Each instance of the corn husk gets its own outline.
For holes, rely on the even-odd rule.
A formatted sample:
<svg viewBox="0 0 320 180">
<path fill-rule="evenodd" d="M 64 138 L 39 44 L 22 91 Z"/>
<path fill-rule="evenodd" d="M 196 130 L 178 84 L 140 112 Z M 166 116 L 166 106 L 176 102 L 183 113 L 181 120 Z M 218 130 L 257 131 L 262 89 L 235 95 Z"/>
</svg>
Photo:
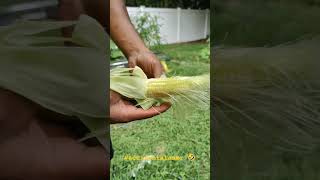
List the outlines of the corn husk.
<svg viewBox="0 0 320 180">
<path fill-rule="evenodd" d="M 110 89 L 114 90 L 124 96 L 129 98 L 134 99 L 138 102 L 136 106 L 140 106 L 144 109 L 148 109 L 153 106 L 157 106 L 164 102 L 168 102 L 172 104 L 176 107 L 182 107 L 185 109 L 190 106 L 197 107 L 205 109 L 209 109 L 210 99 L 210 95 L 209 90 L 210 84 L 209 75 L 196 76 L 192 77 L 179 77 L 179 76 L 167 78 L 148 79 L 143 70 L 138 67 L 133 68 L 116 68 L 111 70 L 110 77 Z"/>
</svg>

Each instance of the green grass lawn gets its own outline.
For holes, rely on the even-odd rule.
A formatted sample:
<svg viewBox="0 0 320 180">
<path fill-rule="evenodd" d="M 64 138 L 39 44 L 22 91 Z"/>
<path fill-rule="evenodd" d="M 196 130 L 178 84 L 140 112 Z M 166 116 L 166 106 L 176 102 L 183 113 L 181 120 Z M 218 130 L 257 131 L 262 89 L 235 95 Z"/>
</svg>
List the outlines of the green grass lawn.
<svg viewBox="0 0 320 180">
<path fill-rule="evenodd" d="M 189 179 L 209 179 L 210 171 L 210 111 L 192 110 L 183 118 L 175 115 L 172 109 L 167 112 L 157 117 L 151 119 L 120 125 L 111 125 L 111 133 L 113 144 L 115 151 L 115 155 L 111 163 L 111 178 L 115 180 L 134 179 L 134 173 L 137 180 Z M 201 50 L 208 46 L 204 43 L 194 43 L 189 44 L 168 45 L 161 47 L 161 51 L 170 56 L 171 60 L 167 63 L 170 70 L 169 76 L 176 75 L 198 75 L 210 72 L 210 59 L 201 57 Z M 125 160 L 125 155 L 132 156 L 146 156 L 151 155 L 156 157 L 173 156 L 178 156 L 182 158 L 181 160 L 173 160 L 169 161 L 153 160 L 149 163 L 139 160 Z M 190 153 L 194 154 L 195 160 L 189 160 L 186 156 Z"/>
</svg>

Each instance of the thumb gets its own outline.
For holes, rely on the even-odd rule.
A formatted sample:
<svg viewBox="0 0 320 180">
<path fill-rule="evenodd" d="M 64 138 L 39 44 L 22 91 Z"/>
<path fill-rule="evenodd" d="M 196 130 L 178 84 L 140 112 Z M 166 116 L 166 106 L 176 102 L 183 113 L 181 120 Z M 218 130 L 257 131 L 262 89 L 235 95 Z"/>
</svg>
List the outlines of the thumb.
<svg viewBox="0 0 320 180">
<path fill-rule="evenodd" d="M 163 76 L 164 72 L 162 68 L 160 67 L 156 67 L 158 68 L 155 68 L 153 76 L 155 77 L 153 78 L 160 78 L 162 74 Z"/>
<path fill-rule="evenodd" d="M 130 68 L 134 68 L 135 67 L 137 63 L 135 58 L 129 58 L 128 61 L 128 67 Z"/>
<path fill-rule="evenodd" d="M 160 78 L 164 73 L 164 69 L 161 63 L 159 62 L 161 61 L 156 62 L 159 63 L 154 67 L 154 71 L 153 74 L 154 78 Z"/>
</svg>

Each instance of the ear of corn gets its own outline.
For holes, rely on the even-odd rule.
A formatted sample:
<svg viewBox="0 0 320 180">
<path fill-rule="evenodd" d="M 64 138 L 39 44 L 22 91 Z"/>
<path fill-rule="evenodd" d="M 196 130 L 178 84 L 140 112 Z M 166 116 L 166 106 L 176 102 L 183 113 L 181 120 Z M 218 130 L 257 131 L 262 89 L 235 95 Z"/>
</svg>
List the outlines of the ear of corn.
<svg viewBox="0 0 320 180">
<path fill-rule="evenodd" d="M 155 105 L 159 105 L 164 102 L 170 102 L 171 104 L 184 106 L 185 107 L 190 105 L 205 108 L 209 107 L 209 85 L 210 87 L 209 79 L 209 75 L 196 76 L 192 77 L 181 77 L 159 78 L 147 79 L 147 77 L 144 73 L 138 66 L 134 68 L 118 68 L 111 70 L 111 81 L 110 88 L 115 91 L 129 98 L 135 99 L 138 103 L 143 109 L 148 109 Z"/>
</svg>

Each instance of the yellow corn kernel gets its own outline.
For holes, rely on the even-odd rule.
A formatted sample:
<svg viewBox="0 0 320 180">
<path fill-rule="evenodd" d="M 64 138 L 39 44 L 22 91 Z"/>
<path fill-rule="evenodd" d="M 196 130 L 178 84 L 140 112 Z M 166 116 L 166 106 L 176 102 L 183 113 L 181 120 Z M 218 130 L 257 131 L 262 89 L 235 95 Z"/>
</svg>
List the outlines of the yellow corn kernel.
<svg viewBox="0 0 320 180">
<path fill-rule="evenodd" d="M 165 98 L 170 96 L 171 95 L 175 95 L 193 89 L 197 84 L 192 77 L 188 78 L 165 78 L 149 79 L 147 80 L 147 84 L 146 97 L 149 98 Z"/>
</svg>

